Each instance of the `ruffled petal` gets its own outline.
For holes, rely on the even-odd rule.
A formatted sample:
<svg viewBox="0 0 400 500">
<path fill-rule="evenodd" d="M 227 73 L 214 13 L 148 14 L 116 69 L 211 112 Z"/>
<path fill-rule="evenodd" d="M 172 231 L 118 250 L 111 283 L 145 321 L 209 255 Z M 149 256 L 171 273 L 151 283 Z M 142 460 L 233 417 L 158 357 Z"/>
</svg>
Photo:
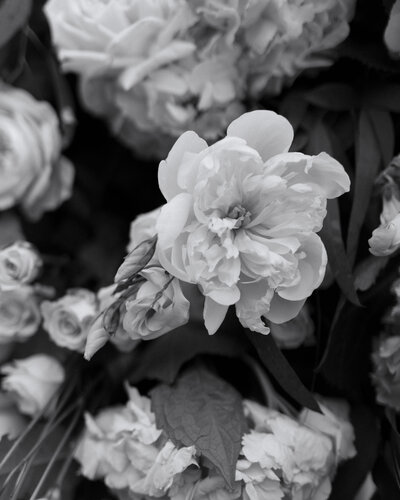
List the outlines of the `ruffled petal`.
<svg viewBox="0 0 400 500">
<path fill-rule="evenodd" d="M 205 326 L 209 334 L 209 335 L 213 335 L 218 329 L 221 325 L 226 315 L 229 306 L 219 304 L 213 300 L 209 297 L 205 297 L 204 308 L 203 313 Z"/>
</svg>

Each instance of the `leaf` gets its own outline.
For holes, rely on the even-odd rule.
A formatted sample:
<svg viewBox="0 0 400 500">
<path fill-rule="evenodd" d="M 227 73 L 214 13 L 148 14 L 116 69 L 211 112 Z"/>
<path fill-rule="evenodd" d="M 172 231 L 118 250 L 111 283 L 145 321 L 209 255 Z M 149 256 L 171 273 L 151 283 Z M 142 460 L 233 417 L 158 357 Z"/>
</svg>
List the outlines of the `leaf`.
<svg viewBox="0 0 400 500">
<path fill-rule="evenodd" d="M 305 387 L 276 344 L 272 335 L 262 335 L 245 329 L 245 331 L 249 339 L 256 349 L 259 356 L 264 365 L 273 376 L 279 385 L 296 401 L 303 407 L 306 407 L 314 411 L 321 412 L 318 404 L 309 390 Z"/>
<path fill-rule="evenodd" d="M 377 457 L 380 439 L 378 422 L 372 410 L 365 406 L 360 405 L 351 409 L 351 419 L 355 432 L 355 444 L 357 451 L 357 455 L 339 467 L 337 474 L 333 483 L 332 492 L 328 500 L 354 500 L 355 495 L 373 466 Z"/>
<path fill-rule="evenodd" d="M 375 282 L 379 274 L 384 268 L 388 262 L 389 258 L 387 257 L 377 257 L 371 255 L 362 261 L 357 267 L 355 271 L 355 278 L 354 283 L 357 290 L 364 291 L 368 290 Z"/>
<path fill-rule="evenodd" d="M 351 267 L 353 267 L 358 247 L 358 243 L 359 237 L 369 204 L 375 179 L 378 173 L 380 162 L 380 147 L 372 123 L 374 114 L 365 108 L 360 111 L 358 131 L 356 141 L 356 170 L 353 205 L 351 211 L 347 240 L 347 252 Z"/>
<path fill-rule="evenodd" d="M 320 86 L 306 93 L 304 97 L 306 101 L 315 106 L 331 111 L 348 111 L 357 106 L 359 101 L 359 98 L 356 92 L 348 85 L 337 83 L 329 83 Z"/>
<path fill-rule="evenodd" d="M 241 396 L 231 385 L 199 365 L 185 372 L 173 386 L 161 385 L 151 391 L 152 409 L 155 413 L 157 426 L 165 431 L 170 439 L 177 445 L 193 446 L 217 468 L 230 488 L 234 486 L 236 463 L 240 452 L 242 436 L 246 429 L 246 423 L 244 415 Z"/>
<path fill-rule="evenodd" d="M 17 31 L 23 27 L 27 22 L 32 6 L 32 0 L 3 0 L 0 4 L 0 47 L 7 43 Z"/>
<path fill-rule="evenodd" d="M 398 84 L 387 83 L 383 85 L 375 85 L 370 87 L 363 97 L 363 102 L 368 106 L 377 108 L 391 112 L 400 113 L 400 85 Z"/>
<path fill-rule="evenodd" d="M 350 263 L 345 250 L 342 235 L 340 218 L 338 201 L 336 199 L 328 200 L 327 207 L 327 214 L 320 235 L 323 241 L 327 251 L 329 264 L 337 282 L 342 292 L 349 301 L 357 306 L 361 305 L 356 291 Z"/>
<path fill-rule="evenodd" d="M 246 347 L 239 336 L 235 334 L 233 329 L 224 330 L 224 325 L 217 335 L 209 336 L 203 324 L 195 323 L 189 323 L 169 333 L 143 345 L 141 351 L 137 353 L 139 361 L 130 377 L 131 383 L 136 383 L 144 379 L 158 380 L 170 384 L 174 382 L 182 366 L 188 361 L 201 354 L 218 355 L 228 357 L 240 357 L 246 352 Z"/>
<path fill-rule="evenodd" d="M 397 485 L 400 490 L 400 434 L 397 425 L 395 412 L 391 409 L 387 408 L 385 413 L 390 425 L 391 431 L 391 437 L 389 445 L 391 452 L 391 457 L 393 464 L 393 469 L 395 474 Z"/>
</svg>

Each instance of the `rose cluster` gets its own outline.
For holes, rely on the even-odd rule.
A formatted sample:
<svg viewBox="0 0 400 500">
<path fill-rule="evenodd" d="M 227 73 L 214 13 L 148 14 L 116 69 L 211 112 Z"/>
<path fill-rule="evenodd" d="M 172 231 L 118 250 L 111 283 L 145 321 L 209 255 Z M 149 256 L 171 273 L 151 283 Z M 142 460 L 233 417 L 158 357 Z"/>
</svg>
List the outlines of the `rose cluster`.
<svg viewBox="0 0 400 500">
<path fill-rule="evenodd" d="M 215 468 L 197 452 L 195 446 L 183 447 L 175 446 L 155 424 L 155 416 L 150 407 L 150 399 L 140 395 L 136 389 L 128 386 L 128 401 L 125 406 L 117 406 L 104 409 L 95 417 L 86 414 L 86 426 L 75 455 L 81 466 L 81 473 L 90 479 L 101 479 L 121 498 L 167 498 L 173 500 L 191 498 L 195 500 L 234 499 L 257 500 L 263 498 L 306 498 L 322 500 L 327 499 L 330 493 L 332 479 L 339 463 L 355 455 L 354 432 L 348 417 L 348 408 L 343 401 L 321 400 L 322 414 L 304 409 L 296 418 L 247 400 L 243 403 L 250 430 L 243 436 L 241 453 L 237 463 L 236 480 L 233 490 L 227 488 L 225 481 Z"/>
<path fill-rule="evenodd" d="M 163 157 L 175 138 L 186 130 L 193 130 L 212 142 L 220 137 L 229 122 L 244 111 L 244 99 L 258 98 L 265 93 L 275 93 L 306 69 L 327 66 L 333 61 L 332 50 L 347 37 L 354 6 L 354 0 L 326 0 L 322 2 L 286 0 L 232 0 L 225 2 L 218 0 L 169 0 L 161 3 L 137 0 L 125 1 L 50 0 L 45 7 L 55 43 L 64 69 L 79 74 L 82 100 L 89 110 L 107 119 L 114 133 L 143 156 Z"/>
</svg>

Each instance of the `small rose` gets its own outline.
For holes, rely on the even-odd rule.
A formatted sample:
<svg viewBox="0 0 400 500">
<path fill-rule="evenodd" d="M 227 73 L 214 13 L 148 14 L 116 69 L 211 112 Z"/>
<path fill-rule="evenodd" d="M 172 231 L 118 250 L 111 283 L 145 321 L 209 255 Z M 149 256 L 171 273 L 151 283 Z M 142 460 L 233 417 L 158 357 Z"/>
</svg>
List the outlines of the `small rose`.
<svg viewBox="0 0 400 500">
<path fill-rule="evenodd" d="M 26 284 L 30 283 L 36 279 L 40 271 L 42 265 L 42 261 L 37 251 L 30 243 L 23 241 L 18 241 L 0 251 L 0 289 L 13 288 L 22 284 Z"/>
<path fill-rule="evenodd" d="M 9 290 L 0 290 L 0 343 L 7 343 L 16 340 L 24 340 L 34 334 L 38 330 L 41 320 L 41 316 L 38 301 L 31 286 L 27 285 L 21 285 L 20 287 Z"/>
<path fill-rule="evenodd" d="M 53 357 L 43 354 L 38 354 L 22 359 L 17 359 L 10 363 L 5 365 L 0 369 L 1 373 L 5 375 L 2 381 L 2 389 L 7 392 L 14 401 L 21 412 L 28 415 L 35 415 L 41 412 L 47 406 L 51 399 L 65 379 L 65 373 L 61 364 Z"/>
<path fill-rule="evenodd" d="M 36 101 L 32 96 L 23 90 L 12 87 L 1 83 L 0 90 L 0 209 L 7 209 L 19 204 L 28 218 L 33 219 L 39 218 L 45 211 L 54 209 L 70 196 L 74 174 L 74 170 L 70 162 L 65 158 L 60 156 L 61 150 L 61 138 L 57 116 L 49 103 Z"/>
<path fill-rule="evenodd" d="M 83 352 L 87 337 L 89 328 L 94 318 L 98 312 L 97 309 L 96 296 L 91 292 L 84 289 L 74 289 L 69 291 L 66 295 L 55 301 L 44 301 L 41 305 L 41 309 L 44 321 L 44 327 L 49 334 L 50 338 L 58 345 L 76 351 Z"/>
</svg>

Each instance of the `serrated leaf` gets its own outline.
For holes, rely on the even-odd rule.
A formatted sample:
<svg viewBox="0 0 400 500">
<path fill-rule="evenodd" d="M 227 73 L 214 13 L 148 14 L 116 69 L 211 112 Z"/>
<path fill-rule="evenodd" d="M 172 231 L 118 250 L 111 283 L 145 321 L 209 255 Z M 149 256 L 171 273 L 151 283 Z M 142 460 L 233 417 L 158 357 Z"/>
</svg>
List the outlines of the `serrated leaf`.
<svg viewBox="0 0 400 500">
<path fill-rule="evenodd" d="M 328 261 L 334 276 L 342 292 L 349 301 L 357 306 L 361 305 L 358 298 L 354 283 L 354 279 L 352 274 L 351 267 L 343 242 L 338 202 L 336 199 L 328 200 L 327 207 L 327 214 L 325 218 L 323 227 L 320 234 L 326 248 L 328 256 Z"/>
<path fill-rule="evenodd" d="M 0 5 L 0 47 L 7 43 L 17 31 L 23 27 L 27 22 L 32 6 L 32 0 L 4 0 Z"/>
<path fill-rule="evenodd" d="M 373 412 L 367 406 L 359 406 L 351 409 L 351 419 L 355 432 L 355 443 L 357 455 L 340 466 L 332 486 L 332 492 L 329 498 L 331 500 L 353 500 L 358 490 L 362 484 L 365 478 L 372 468 L 375 462 L 378 452 L 380 438 L 378 422 Z"/>
<path fill-rule="evenodd" d="M 357 106 L 359 102 L 359 98 L 357 94 L 350 86 L 339 83 L 329 83 L 320 86 L 306 93 L 304 97 L 306 101 L 318 107 L 331 111 L 348 111 Z"/>
<path fill-rule="evenodd" d="M 379 144 L 372 124 L 373 118 L 370 110 L 363 108 L 360 113 L 359 124 L 356 141 L 356 168 L 355 185 L 353 188 L 354 195 L 349 224 L 347 240 L 347 252 L 351 267 L 353 266 L 357 253 L 359 237 L 369 204 L 372 193 L 373 186 L 378 172 L 381 158 Z"/>
<path fill-rule="evenodd" d="M 241 396 L 231 385 L 202 367 L 197 366 L 185 372 L 173 386 L 161 385 L 151 391 L 152 409 L 155 413 L 157 426 L 165 431 L 170 439 L 177 445 L 193 446 L 217 468 L 227 483 L 229 487 L 233 487 L 235 476 L 236 464 L 241 448 L 241 440 L 246 428 Z"/>
<path fill-rule="evenodd" d="M 272 335 L 263 335 L 246 330 L 247 336 L 256 349 L 259 356 L 264 365 L 272 375 L 276 381 L 287 393 L 291 397 L 301 405 L 314 411 L 321 412 L 317 402 L 309 390 L 305 387 L 276 344 Z"/>
<path fill-rule="evenodd" d="M 199 355 L 205 354 L 229 357 L 241 357 L 246 351 L 246 346 L 233 331 L 219 330 L 218 335 L 210 336 L 202 324 L 196 323 L 189 323 L 169 333 L 141 346 L 142 350 L 138 354 L 139 361 L 130 376 L 130 382 L 136 383 L 144 379 L 156 380 L 170 384 L 174 382 L 182 366 L 187 362 Z"/>
</svg>

